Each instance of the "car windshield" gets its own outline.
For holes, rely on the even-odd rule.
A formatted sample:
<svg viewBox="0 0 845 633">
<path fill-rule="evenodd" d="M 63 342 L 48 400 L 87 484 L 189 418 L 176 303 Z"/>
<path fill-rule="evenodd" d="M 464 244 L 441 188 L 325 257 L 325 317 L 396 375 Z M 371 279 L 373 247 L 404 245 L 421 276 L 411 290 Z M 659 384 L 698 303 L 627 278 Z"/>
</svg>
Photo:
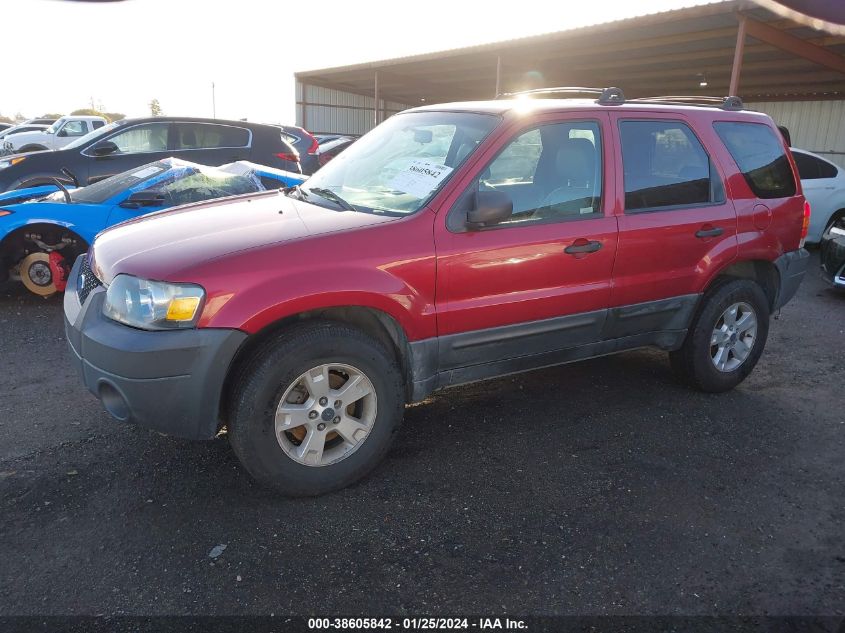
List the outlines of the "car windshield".
<svg viewBox="0 0 845 633">
<path fill-rule="evenodd" d="M 90 142 L 113 131 L 118 126 L 118 122 L 114 122 L 78 138 L 72 142 L 64 146 L 65 149 L 71 149 L 87 145 Z"/>
<path fill-rule="evenodd" d="M 51 134 L 55 134 L 59 127 L 64 123 L 64 119 L 58 119 L 45 130 L 46 133 Z"/>
<path fill-rule="evenodd" d="M 458 112 L 418 111 L 395 115 L 356 142 L 321 169 L 293 194 L 302 196 L 308 201 L 334 208 L 367 212 L 407 215 L 420 210 L 494 128 L 500 120 L 497 116 L 477 113 Z"/>
</svg>

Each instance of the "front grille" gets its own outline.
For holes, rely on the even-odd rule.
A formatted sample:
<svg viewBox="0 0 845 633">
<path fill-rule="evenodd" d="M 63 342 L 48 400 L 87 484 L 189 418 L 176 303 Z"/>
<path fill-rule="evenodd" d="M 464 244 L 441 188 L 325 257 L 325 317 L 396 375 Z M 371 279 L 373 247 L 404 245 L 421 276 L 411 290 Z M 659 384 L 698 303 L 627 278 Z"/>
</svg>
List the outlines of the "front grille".
<svg viewBox="0 0 845 633">
<path fill-rule="evenodd" d="M 91 292 L 97 287 L 102 285 L 94 274 L 89 265 L 89 255 L 85 254 L 79 271 L 79 275 L 77 281 L 77 290 L 80 303 L 84 303 Z"/>
</svg>

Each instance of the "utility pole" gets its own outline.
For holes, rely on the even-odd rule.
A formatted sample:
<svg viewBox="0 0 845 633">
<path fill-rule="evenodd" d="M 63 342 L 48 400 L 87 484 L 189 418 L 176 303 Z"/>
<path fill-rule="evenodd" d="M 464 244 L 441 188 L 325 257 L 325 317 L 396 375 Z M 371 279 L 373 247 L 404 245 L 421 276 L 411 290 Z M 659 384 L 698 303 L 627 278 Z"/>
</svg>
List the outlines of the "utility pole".
<svg viewBox="0 0 845 633">
<path fill-rule="evenodd" d="M 212 102 L 213 116 L 212 118 L 216 119 L 216 105 L 215 86 L 215 82 L 212 81 L 211 85 L 212 89 Z"/>
</svg>

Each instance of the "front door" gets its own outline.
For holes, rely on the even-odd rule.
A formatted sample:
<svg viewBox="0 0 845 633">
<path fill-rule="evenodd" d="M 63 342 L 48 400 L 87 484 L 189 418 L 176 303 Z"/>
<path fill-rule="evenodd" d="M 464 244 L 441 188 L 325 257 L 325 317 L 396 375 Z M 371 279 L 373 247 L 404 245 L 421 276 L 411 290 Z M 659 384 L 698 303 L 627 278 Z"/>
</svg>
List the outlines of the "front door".
<svg viewBox="0 0 845 633">
<path fill-rule="evenodd" d="M 604 157 L 610 153 L 604 113 L 586 116 L 549 115 L 529 126 L 515 129 L 477 172 L 446 218 L 439 214 L 435 236 L 438 262 L 437 295 L 440 370 L 486 364 L 518 357 L 529 357 L 598 340 L 610 300 L 610 282 L 617 241 L 617 226 L 604 195 L 610 175 Z M 491 226 L 467 226 L 467 210 L 474 206 L 478 192 L 495 191 L 507 193 L 514 204 L 511 218 Z"/>
</svg>

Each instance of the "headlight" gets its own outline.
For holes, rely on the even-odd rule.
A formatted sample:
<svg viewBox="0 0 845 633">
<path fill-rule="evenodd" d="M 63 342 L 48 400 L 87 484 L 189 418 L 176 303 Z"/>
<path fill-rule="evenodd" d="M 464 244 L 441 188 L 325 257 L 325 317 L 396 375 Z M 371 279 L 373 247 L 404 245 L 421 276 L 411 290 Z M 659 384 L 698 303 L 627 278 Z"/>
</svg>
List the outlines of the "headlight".
<svg viewBox="0 0 845 633">
<path fill-rule="evenodd" d="M 194 327 L 199 317 L 205 293 L 201 287 L 189 284 L 174 284 L 146 280 L 121 273 L 115 277 L 108 288 L 103 306 L 103 314 L 109 318 L 132 327 L 149 330 L 162 330 Z"/>
<path fill-rule="evenodd" d="M 27 157 L 13 157 L 15 158 L 0 160 L 0 170 L 7 168 L 20 163 L 24 161 Z"/>
</svg>

